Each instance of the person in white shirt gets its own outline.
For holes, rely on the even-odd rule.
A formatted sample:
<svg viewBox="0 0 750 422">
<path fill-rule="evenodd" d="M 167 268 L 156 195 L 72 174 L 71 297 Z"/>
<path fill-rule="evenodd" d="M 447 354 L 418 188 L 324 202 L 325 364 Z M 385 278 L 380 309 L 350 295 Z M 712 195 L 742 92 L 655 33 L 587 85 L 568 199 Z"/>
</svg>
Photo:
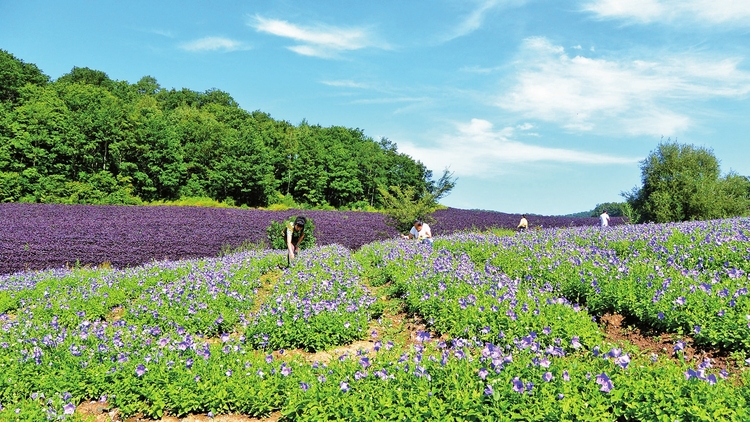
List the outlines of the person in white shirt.
<svg viewBox="0 0 750 422">
<path fill-rule="evenodd" d="M 600 216 L 599 215 L 600 221 L 600 226 L 603 227 L 608 227 L 610 219 L 609 214 L 608 216 L 607 210 L 604 210 Z"/>
<path fill-rule="evenodd" d="M 420 220 L 415 220 L 411 229 L 408 235 L 402 235 L 403 238 L 413 239 L 417 239 L 423 243 L 427 243 L 432 244 L 432 237 L 431 230 L 428 224 L 423 222 Z"/>
<path fill-rule="evenodd" d="M 521 219 L 517 227 L 517 230 L 520 231 L 526 231 L 528 228 L 528 222 L 526 218 L 526 214 L 522 215 Z"/>
</svg>

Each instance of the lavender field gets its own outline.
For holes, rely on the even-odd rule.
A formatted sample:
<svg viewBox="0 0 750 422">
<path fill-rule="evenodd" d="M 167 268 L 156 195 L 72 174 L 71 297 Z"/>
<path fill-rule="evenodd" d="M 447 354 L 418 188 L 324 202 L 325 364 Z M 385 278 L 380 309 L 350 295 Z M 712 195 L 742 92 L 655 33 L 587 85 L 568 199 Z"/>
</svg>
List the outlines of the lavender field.
<svg viewBox="0 0 750 422">
<path fill-rule="evenodd" d="M 295 210 L 281 211 L 188 207 L 101 206 L 83 205 L 34 204 L 9 203 L 0 205 L 0 275 L 25 270 L 49 269 L 77 265 L 100 265 L 106 262 L 119 269 L 157 260 L 196 258 L 217 256 L 223 248 L 236 247 L 245 243 L 266 244 L 266 229 L 273 220 L 280 221 L 288 217 L 301 214 L 313 219 L 316 229 L 316 238 L 319 245 L 339 244 L 350 249 L 355 249 L 371 242 L 393 238 L 398 234 L 386 224 L 384 215 L 379 213 L 334 211 L 305 211 Z M 447 235 L 458 231 L 495 228 L 516 228 L 520 215 L 495 212 L 446 209 L 434 213 L 437 223 L 432 226 L 434 236 Z M 530 227 L 547 227 L 596 226 L 597 218 L 579 218 L 528 216 Z M 621 222 L 617 219 L 612 219 L 613 226 Z"/>
</svg>

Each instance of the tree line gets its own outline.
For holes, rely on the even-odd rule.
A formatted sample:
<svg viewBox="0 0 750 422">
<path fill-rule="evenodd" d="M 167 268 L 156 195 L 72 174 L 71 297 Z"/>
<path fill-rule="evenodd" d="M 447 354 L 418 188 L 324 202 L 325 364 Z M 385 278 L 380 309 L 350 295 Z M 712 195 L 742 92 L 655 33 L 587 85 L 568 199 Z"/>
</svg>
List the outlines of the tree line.
<svg viewBox="0 0 750 422">
<path fill-rule="evenodd" d="M 663 141 L 641 162 L 641 186 L 634 187 L 631 191 L 621 193 L 627 202 L 625 209 L 632 211 L 632 219 L 638 222 L 668 222 L 706 220 L 750 215 L 750 178 L 731 171 L 722 175 L 719 162 L 711 149 L 690 144 L 682 144 L 669 140 Z"/>
<path fill-rule="evenodd" d="M 164 89 L 149 75 L 134 83 L 113 80 L 102 71 L 77 67 L 54 81 L 33 64 L 25 62 L 0 49 L 0 201 L 111 204 L 136 204 L 144 202 L 175 200 L 184 197 L 206 197 L 231 204 L 258 207 L 286 201 L 315 207 L 360 208 L 384 206 L 379 187 L 411 187 L 416 192 L 430 192 L 440 189 L 431 172 L 420 162 L 398 151 L 397 145 L 387 139 L 373 140 L 360 130 L 338 126 L 323 127 L 303 121 L 297 125 L 274 119 L 265 112 L 243 110 L 228 93 L 215 89 L 199 92 L 188 89 Z"/>
</svg>

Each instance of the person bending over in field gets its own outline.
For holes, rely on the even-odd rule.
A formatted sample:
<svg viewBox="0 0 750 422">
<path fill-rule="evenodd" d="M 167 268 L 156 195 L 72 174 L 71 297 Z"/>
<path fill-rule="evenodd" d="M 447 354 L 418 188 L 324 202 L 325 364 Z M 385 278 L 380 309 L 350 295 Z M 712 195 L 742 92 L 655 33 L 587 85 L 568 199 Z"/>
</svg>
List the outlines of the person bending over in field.
<svg viewBox="0 0 750 422">
<path fill-rule="evenodd" d="M 408 235 L 402 235 L 403 238 L 410 239 L 416 239 L 423 243 L 428 244 L 432 244 L 433 241 L 430 226 L 426 223 L 424 223 L 420 220 L 415 220 L 411 229 Z"/>
<path fill-rule="evenodd" d="M 283 235 L 287 244 L 288 254 L 288 265 L 290 265 L 292 260 L 295 258 L 295 254 L 299 252 L 299 246 L 304 238 L 304 229 L 306 222 L 306 218 L 302 216 L 298 216 L 295 220 L 294 223 L 288 222 L 283 230 Z"/>
<path fill-rule="evenodd" d="M 526 231 L 528 228 L 528 222 L 526 218 L 526 214 L 522 215 L 521 219 L 517 227 L 517 230 L 520 231 Z"/>
</svg>

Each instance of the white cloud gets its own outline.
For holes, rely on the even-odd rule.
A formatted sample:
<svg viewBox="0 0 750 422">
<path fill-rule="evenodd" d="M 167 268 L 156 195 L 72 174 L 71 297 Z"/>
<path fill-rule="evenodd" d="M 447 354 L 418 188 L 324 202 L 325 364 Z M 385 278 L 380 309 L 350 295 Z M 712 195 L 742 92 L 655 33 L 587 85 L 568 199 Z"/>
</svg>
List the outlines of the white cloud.
<svg viewBox="0 0 750 422">
<path fill-rule="evenodd" d="M 449 168 L 459 176 L 489 177 L 504 172 L 505 164 L 539 162 L 552 162 L 596 165 L 615 164 L 632 164 L 638 162 L 640 158 L 620 157 L 559 148 L 551 148 L 526 144 L 512 139 L 516 129 L 509 127 L 494 131 L 492 123 L 481 119 L 472 119 L 469 124 L 456 124 L 456 132 L 438 139 L 435 147 L 421 147 L 409 143 L 399 142 L 399 150 L 426 164 L 430 168 Z M 520 126 L 522 130 L 532 127 L 527 123 Z"/>
<path fill-rule="evenodd" d="M 704 100 L 720 97 L 740 98 L 750 93 L 750 72 L 738 70 L 739 60 L 682 55 L 663 58 L 657 61 L 592 59 L 578 55 L 573 57 L 568 56 L 562 47 L 554 45 L 541 36 L 525 40 L 522 49 L 512 87 L 497 99 L 496 104 L 504 109 L 520 113 L 526 117 L 555 122 L 571 130 L 580 131 L 595 130 L 636 134 L 671 135 L 692 125 L 690 117 L 680 110 L 685 100 Z"/>
<path fill-rule="evenodd" d="M 488 74 L 502 69 L 502 67 L 492 67 L 492 68 L 476 66 L 465 66 L 459 69 L 459 70 L 463 72 L 475 73 L 480 74 Z"/>
<path fill-rule="evenodd" d="M 517 125 L 516 128 L 520 130 L 525 131 L 534 128 L 534 125 L 530 123 L 527 122 L 520 125 Z"/>
<path fill-rule="evenodd" d="M 189 51 L 214 51 L 221 50 L 226 51 L 245 50 L 250 48 L 241 42 L 221 37 L 205 37 L 200 39 L 185 43 L 180 46 L 183 49 Z"/>
<path fill-rule="evenodd" d="M 525 4 L 527 0 L 480 0 L 477 7 L 464 17 L 464 19 L 443 38 L 442 41 L 448 41 L 466 35 L 475 31 L 481 27 L 485 19 L 486 14 L 493 9 L 503 6 L 517 6 Z"/>
<path fill-rule="evenodd" d="M 287 47 L 292 51 L 302 55 L 326 58 L 336 57 L 339 52 L 357 50 L 370 47 L 383 48 L 388 48 L 386 44 L 380 42 L 367 30 L 363 28 L 345 28 L 320 25 L 313 27 L 303 27 L 283 20 L 271 19 L 256 16 L 249 24 L 258 31 L 294 40 L 302 44 Z"/>
<path fill-rule="evenodd" d="M 602 19 L 621 19 L 644 23 L 669 21 L 670 22 L 694 21 L 712 24 L 734 24 L 746 26 L 750 25 L 750 2 L 746 0 L 631 0 L 627 1 L 619 0 L 593 0 L 584 4 L 583 9 L 592 12 Z"/>
</svg>

